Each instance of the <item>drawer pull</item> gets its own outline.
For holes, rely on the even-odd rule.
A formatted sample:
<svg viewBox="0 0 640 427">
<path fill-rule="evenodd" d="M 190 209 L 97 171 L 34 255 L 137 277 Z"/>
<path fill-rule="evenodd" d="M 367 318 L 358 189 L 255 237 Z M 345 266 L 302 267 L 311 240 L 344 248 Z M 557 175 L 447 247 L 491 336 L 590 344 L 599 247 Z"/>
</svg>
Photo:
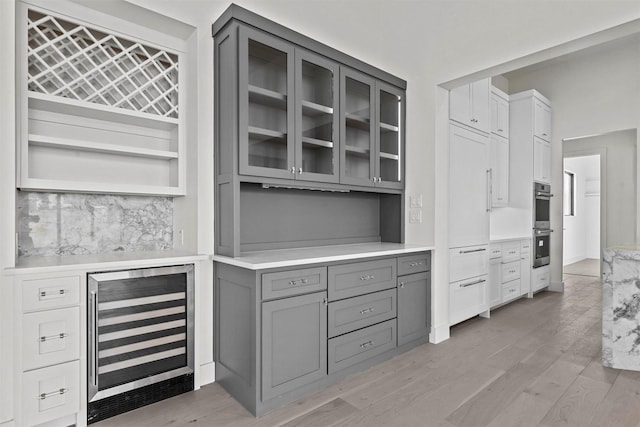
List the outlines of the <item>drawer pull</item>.
<svg viewBox="0 0 640 427">
<path fill-rule="evenodd" d="M 466 250 L 460 250 L 459 253 L 461 254 L 465 254 L 477 252 L 481 252 L 487 250 L 484 248 L 478 248 L 480 249 Z"/>
<path fill-rule="evenodd" d="M 47 291 L 40 291 L 40 297 L 44 298 L 45 297 L 49 295 L 50 297 L 52 293 L 53 294 L 65 295 L 66 291 L 65 289 L 60 289 L 56 292 L 51 292 L 47 293 Z"/>
<path fill-rule="evenodd" d="M 371 307 L 364 309 L 360 310 L 360 314 L 362 315 L 374 312 L 374 308 L 372 307 Z"/>
<path fill-rule="evenodd" d="M 372 340 L 370 340 L 361 344 L 360 345 L 361 348 L 364 349 L 365 349 L 373 345 L 374 344 Z"/>
<path fill-rule="evenodd" d="M 481 279 L 480 280 L 468 283 L 458 285 L 461 287 L 466 287 L 482 283 L 486 281 L 487 280 Z"/>
<path fill-rule="evenodd" d="M 422 265 L 423 263 L 422 261 L 419 261 L 415 262 L 411 262 L 409 265 L 409 267 L 416 267 Z"/>
<path fill-rule="evenodd" d="M 301 279 L 299 280 L 293 280 L 289 281 L 289 285 L 291 286 L 295 286 L 299 284 L 303 284 L 303 285 L 308 283 L 308 279 Z"/>
<path fill-rule="evenodd" d="M 376 276 L 367 274 L 367 275 L 360 276 L 360 280 L 363 281 L 371 280 L 375 278 L 375 277 Z"/>
<path fill-rule="evenodd" d="M 45 400 L 46 398 L 58 395 L 62 395 L 66 393 L 68 390 L 69 389 L 61 388 L 59 390 L 51 392 L 46 393 L 42 393 L 39 395 L 39 399 L 41 400 Z"/>
<path fill-rule="evenodd" d="M 64 333 L 62 333 L 58 334 L 49 336 L 41 336 L 40 338 L 40 342 L 45 342 L 49 340 L 58 339 L 63 339 L 68 336 Z"/>
</svg>

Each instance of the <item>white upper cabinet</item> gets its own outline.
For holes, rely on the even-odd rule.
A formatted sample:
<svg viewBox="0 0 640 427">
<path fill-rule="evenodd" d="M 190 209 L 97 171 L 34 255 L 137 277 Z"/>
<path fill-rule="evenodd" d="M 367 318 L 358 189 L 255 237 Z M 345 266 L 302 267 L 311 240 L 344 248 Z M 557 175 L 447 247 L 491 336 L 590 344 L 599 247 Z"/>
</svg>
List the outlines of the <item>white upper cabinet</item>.
<svg viewBox="0 0 640 427">
<path fill-rule="evenodd" d="M 534 147 L 533 151 L 534 155 L 533 164 L 534 162 L 533 175 L 533 181 L 550 184 L 551 178 L 551 143 L 548 142 L 534 136 Z"/>
<path fill-rule="evenodd" d="M 508 205 L 509 185 L 509 140 L 492 134 L 490 137 L 490 150 L 491 190 L 492 207 L 504 207 Z"/>
<path fill-rule="evenodd" d="M 490 79 L 483 79 L 478 81 L 455 88 L 450 91 L 450 119 L 484 132 L 488 133 L 490 129 L 489 115 Z"/>
<path fill-rule="evenodd" d="M 551 107 L 545 103 L 541 100 L 536 98 L 534 101 L 534 115 L 535 119 L 534 130 L 534 135 L 546 141 L 551 142 Z"/>
<path fill-rule="evenodd" d="M 509 137 L 509 102 L 508 95 L 493 86 L 491 90 L 490 109 L 491 132 L 497 135 L 507 138 Z"/>
</svg>

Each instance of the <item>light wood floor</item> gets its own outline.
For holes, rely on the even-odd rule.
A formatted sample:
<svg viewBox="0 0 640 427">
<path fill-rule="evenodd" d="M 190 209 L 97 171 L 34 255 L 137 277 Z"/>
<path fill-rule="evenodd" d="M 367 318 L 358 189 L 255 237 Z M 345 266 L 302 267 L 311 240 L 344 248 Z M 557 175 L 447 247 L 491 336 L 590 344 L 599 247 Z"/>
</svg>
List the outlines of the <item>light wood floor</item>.
<svg viewBox="0 0 640 427">
<path fill-rule="evenodd" d="M 563 266 L 563 273 L 566 274 L 579 275 L 588 276 L 599 277 L 600 273 L 600 260 L 598 259 L 587 258 L 580 261 L 570 264 Z"/>
<path fill-rule="evenodd" d="M 262 426 L 449 426 L 589 426 L 636 427 L 640 425 L 640 373 L 603 368 L 600 363 L 601 339 L 601 293 L 598 278 L 566 275 L 564 293 L 541 292 L 532 299 L 522 299 L 492 312 L 490 319 L 475 318 L 452 328 L 450 340 L 437 345 L 424 345 L 359 374 L 351 376 L 326 390 L 256 420 L 216 384 L 207 385 L 199 391 L 183 395 L 95 424 L 94 427 L 128 426 L 150 427 L 173 426 L 257 427 Z"/>
</svg>

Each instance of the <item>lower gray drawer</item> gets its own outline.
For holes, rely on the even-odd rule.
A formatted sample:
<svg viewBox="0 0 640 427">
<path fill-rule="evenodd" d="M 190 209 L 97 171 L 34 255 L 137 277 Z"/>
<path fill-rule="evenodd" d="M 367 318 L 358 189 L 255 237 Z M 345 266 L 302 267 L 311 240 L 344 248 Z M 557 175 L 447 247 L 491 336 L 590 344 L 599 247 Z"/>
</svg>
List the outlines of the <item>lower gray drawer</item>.
<svg viewBox="0 0 640 427">
<path fill-rule="evenodd" d="M 396 301 L 396 288 L 358 297 L 349 298 L 344 300 L 329 303 L 328 308 L 328 336 L 330 338 L 397 317 L 396 316 L 396 310 L 397 306 Z"/>
<path fill-rule="evenodd" d="M 329 374 L 333 373 L 363 361 L 369 358 L 383 353 L 396 347 L 396 319 L 392 319 L 357 331 L 334 338 L 328 340 L 328 370 Z"/>
</svg>

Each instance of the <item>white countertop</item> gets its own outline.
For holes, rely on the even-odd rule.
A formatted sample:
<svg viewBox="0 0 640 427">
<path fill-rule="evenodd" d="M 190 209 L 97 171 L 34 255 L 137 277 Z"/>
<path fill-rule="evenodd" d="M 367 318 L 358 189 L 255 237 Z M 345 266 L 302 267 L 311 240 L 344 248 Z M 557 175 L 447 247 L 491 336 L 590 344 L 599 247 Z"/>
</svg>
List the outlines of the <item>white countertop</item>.
<svg viewBox="0 0 640 427">
<path fill-rule="evenodd" d="M 18 259 L 15 268 L 5 268 L 4 272 L 9 275 L 41 273 L 76 269 L 89 270 L 111 268 L 133 268 L 155 264 L 180 263 L 192 262 L 202 260 L 207 260 L 210 256 L 181 251 L 151 251 L 149 252 L 122 252 L 92 255 L 55 256 L 45 257 L 26 257 Z"/>
<path fill-rule="evenodd" d="M 490 243 L 498 243 L 515 240 L 519 240 L 532 239 L 532 235 L 528 235 L 514 235 L 510 236 L 504 235 L 498 235 L 490 236 Z"/>
<path fill-rule="evenodd" d="M 399 255 L 433 250 L 434 246 L 376 242 L 372 243 L 327 246 L 252 252 L 247 252 L 238 257 L 230 257 L 219 255 L 214 255 L 213 260 L 219 262 L 253 270 L 293 266 L 316 263 L 323 263 L 371 257 Z"/>
</svg>

